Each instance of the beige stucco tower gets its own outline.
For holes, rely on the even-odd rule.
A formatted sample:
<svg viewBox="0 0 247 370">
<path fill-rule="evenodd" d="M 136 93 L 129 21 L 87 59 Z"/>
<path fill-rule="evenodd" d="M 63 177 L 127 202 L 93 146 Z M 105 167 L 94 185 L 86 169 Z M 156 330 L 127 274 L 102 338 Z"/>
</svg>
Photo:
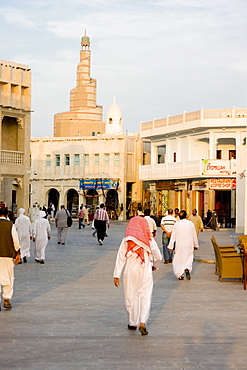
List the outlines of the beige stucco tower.
<svg viewBox="0 0 247 370">
<path fill-rule="evenodd" d="M 102 106 L 96 106 L 96 80 L 90 77 L 91 56 L 90 45 L 90 40 L 85 31 L 85 35 L 81 39 L 80 61 L 77 68 L 77 83 L 75 88 L 70 91 L 70 111 L 56 114 L 54 117 L 54 136 L 57 137 L 96 136 L 105 132 L 105 122 L 102 122 Z"/>
<path fill-rule="evenodd" d="M 29 67 L 25 65 L 4 60 L 0 60 L 0 152 L 1 156 L 0 161 L 0 201 L 16 213 L 17 208 L 24 207 L 28 212 L 29 202 L 29 181 L 31 169 L 30 168 L 30 138 L 31 116 L 31 71 Z"/>
</svg>

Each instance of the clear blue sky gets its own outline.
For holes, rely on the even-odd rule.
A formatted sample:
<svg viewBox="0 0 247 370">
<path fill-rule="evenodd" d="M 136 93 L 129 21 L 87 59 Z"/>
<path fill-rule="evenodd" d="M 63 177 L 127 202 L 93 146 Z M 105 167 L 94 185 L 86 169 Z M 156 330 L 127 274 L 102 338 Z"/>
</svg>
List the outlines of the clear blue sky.
<svg viewBox="0 0 247 370">
<path fill-rule="evenodd" d="M 32 70 L 32 137 L 53 135 L 53 117 L 56 113 L 69 110 L 69 91 L 76 86 L 76 68 L 79 61 L 80 41 L 85 29 L 90 38 L 92 55 L 91 76 L 97 80 L 97 104 L 103 106 L 104 118 L 107 110 L 113 101 L 114 96 L 123 113 L 124 129 L 130 132 L 138 131 L 140 122 L 196 110 L 202 107 L 206 109 L 240 107 L 247 107 L 247 0 L 108 0 L 0 0 L 0 59 L 27 64 Z"/>
</svg>

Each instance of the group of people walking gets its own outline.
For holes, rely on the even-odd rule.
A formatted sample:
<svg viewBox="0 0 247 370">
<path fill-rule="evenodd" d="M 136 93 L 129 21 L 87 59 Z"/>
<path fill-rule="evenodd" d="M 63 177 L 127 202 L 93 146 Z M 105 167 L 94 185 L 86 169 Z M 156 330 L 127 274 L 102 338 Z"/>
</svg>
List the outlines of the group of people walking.
<svg viewBox="0 0 247 370">
<path fill-rule="evenodd" d="M 150 215 L 150 210 L 146 209 L 143 216 L 132 217 L 128 223 L 124 237 L 121 243 L 117 254 L 114 272 L 114 283 L 117 288 L 120 284 L 120 279 L 123 273 L 125 304 L 128 315 L 128 330 L 135 330 L 139 328 L 141 335 L 147 335 L 148 331 L 146 326 L 150 314 L 151 300 L 153 288 L 153 271 L 157 270 L 162 259 L 160 250 L 155 240 L 157 229 L 156 223 Z M 51 236 L 51 228 L 44 211 L 40 210 L 38 217 L 35 221 L 32 230 L 31 223 L 23 208 L 19 209 L 19 215 L 14 224 L 8 220 L 8 213 L 6 209 L 0 207 L 0 287 L 3 286 L 4 308 L 12 308 L 10 300 L 13 294 L 14 270 L 14 264 L 25 263 L 30 255 L 30 240 L 35 241 L 35 261 L 43 265 L 45 258 L 45 248 Z M 185 210 L 173 212 L 172 208 L 167 210 L 167 215 L 162 218 L 161 222 L 164 265 L 172 262 L 174 275 L 181 281 L 185 277 L 190 281 L 192 268 L 194 249 L 199 249 L 197 234 L 204 229 L 202 221 L 195 208 L 188 219 Z M 106 234 L 106 228 L 110 226 L 109 218 L 103 203 L 96 210 L 94 217 L 94 226 L 97 231 L 98 244 L 102 245 Z M 69 213 L 63 204 L 55 216 L 55 224 L 57 228 L 58 244 L 65 245 Z M 79 230 L 83 224 L 84 217 L 83 208 L 81 208 L 78 215 L 79 219 Z"/>
</svg>

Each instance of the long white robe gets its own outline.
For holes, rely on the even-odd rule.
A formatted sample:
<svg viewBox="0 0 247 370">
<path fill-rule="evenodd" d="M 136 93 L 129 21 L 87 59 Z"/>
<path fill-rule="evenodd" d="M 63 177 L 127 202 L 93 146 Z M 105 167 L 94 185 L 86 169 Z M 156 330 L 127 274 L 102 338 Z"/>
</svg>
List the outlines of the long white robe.
<svg viewBox="0 0 247 370">
<path fill-rule="evenodd" d="M 188 269 L 191 273 L 192 269 L 193 258 L 194 252 L 194 248 L 199 248 L 198 241 L 194 224 L 190 221 L 186 219 L 182 219 L 175 224 L 172 233 L 170 241 L 167 249 L 173 249 L 174 243 L 175 241 L 175 252 L 173 260 L 173 271 L 176 277 L 180 278 L 179 277 L 183 274 L 185 269 Z"/>
<path fill-rule="evenodd" d="M 19 240 L 21 247 L 21 258 L 26 257 L 30 257 L 30 238 L 32 235 L 32 230 L 31 223 L 29 217 L 22 214 L 16 219 L 15 224 L 15 226 L 18 234 Z"/>
<path fill-rule="evenodd" d="M 48 236 L 49 238 L 51 234 L 51 230 L 50 225 L 47 219 L 41 218 L 35 219 L 33 236 L 35 239 L 35 259 L 40 260 L 44 260 L 45 258 L 45 249 L 47 245 L 48 241 Z"/>
<path fill-rule="evenodd" d="M 126 259 L 127 245 L 126 237 L 124 238 L 121 244 L 117 255 L 114 273 L 114 277 L 121 279 L 122 271 L 125 265 L 123 276 L 124 290 L 125 304 L 128 315 L 129 325 L 133 326 L 137 326 L 141 323 L 147 323 L 150 313 L 151 301 L 153 286 L 152 266 L 159 267 L 159 263 L 162 258 L 161 253 L 153 237 L 150 243 L 150 247 L 152 252 L 152 257 L 144 248 L 144 256 L 145 262 L 143 267 L 133 253 Z"/>
</svg>

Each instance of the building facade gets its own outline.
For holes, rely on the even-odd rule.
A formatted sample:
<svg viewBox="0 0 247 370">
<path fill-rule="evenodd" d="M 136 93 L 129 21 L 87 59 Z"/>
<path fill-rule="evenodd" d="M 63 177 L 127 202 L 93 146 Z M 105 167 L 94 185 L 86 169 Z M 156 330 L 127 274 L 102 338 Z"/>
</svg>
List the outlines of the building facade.
<svg viewBox="0 0 247 370">
<path fill-rule="evenodd" d="M 236 176 L 237 170 L 236 161 L 240 156 L 240 148 L 246 142 L 247 109 L 234 109 L 204 110 L 196 111 L 162 119 L 141 123 L 140 134 L 144 141 L 143 165 L 139 169 L 140 178 L 143 182 L 143 202 L 145 206 L 149 206 L 154 214 L 163 215 L 168 207 L 186 209 L 187 213 L 191 214 L 193 208 L 197 209 L 199 215 L 206 219 L 208 211 L 217 210 L 221 227 L 234 227 L 236 220 Z"/>
<path fill-rule="evenodd" d="M 0 60 L 0 108 L 1 126 L 0 130 L 1 142 L 0 187 L 0 202 L 16 213 L 18 207 L 23 207 L 28 210 L 29 204 L 29 188 L 30 166 L 30 137 L 31 115 L 31 71 L 28 66 L 3 60 Z"/>
<path fill-rule="evenodd" d="M 111 219 L 126 219 L 126 212 L 136 206 L 137 212 L 137 204 L 141 202 L 141 184 L 138 180 L 138 168 L 142 160 L 142 141 L 138 134 L 127 135 L 122 134 L 113 136 L 109 135 L 99 137 L 69 138 L 59 138 L 47 137 L 31 139 L 32 172 L 31 177 L 31 190 L 32 204 L 46 205 L 52 202 L 57 210 L 63 203 L 76 217 L 80 204 L 87 204 L 90 208 L 90 214 L 94 213 L 97 205 L 104 203 Z"/>
</svg>

